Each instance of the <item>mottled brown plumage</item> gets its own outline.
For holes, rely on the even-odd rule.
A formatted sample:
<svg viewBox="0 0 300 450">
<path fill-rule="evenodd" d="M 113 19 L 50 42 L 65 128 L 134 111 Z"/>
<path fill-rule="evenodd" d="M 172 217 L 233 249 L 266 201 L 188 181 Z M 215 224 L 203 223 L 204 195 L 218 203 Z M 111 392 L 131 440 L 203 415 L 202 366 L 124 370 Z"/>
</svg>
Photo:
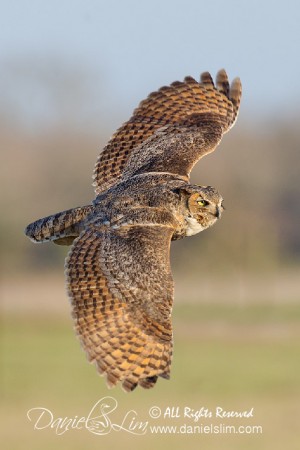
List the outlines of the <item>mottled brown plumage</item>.
<svg viewBox="0 0 300 450">
<path fill-rule="evenodd" d="M 237 116 L 241 95 L 241 83 L 236 78 L 230 87 L 225 70 L 221 70 L 217 75 L 215 88 L 210 73 L 204 72 L 199 83 L 189 76 L 182 82 L 175 82 L 149 95 L 134 112 L 132 117 L 113 136 L 98 158 L 94 172 L 94 185 L 97 196 L 91 205 L 62 212 L 39 220 L 29 225 L 25 232 L 35 242 L 51 241 L 63 245 L 73 245 L 66 261 L 68 288 L 76 330 L 90 361 L 95 363 L 99 372 L 105 375 L 109 386 L 113 386 L 120 381 L 127 392 L 139 385 L 145 388 L 154 387 L 158 377 L 169 378 L 172 353 L 172 337 L 171 314 L 174 290 L 169 258 L 171 241 L 195 234 L 213 225 L 221 215 L 223 209 L 221 196 L 214 188 L 188 184 L 190 172 L 197 160 L 215 149 L 222 137 L 233 125 Z"/>
</svg>

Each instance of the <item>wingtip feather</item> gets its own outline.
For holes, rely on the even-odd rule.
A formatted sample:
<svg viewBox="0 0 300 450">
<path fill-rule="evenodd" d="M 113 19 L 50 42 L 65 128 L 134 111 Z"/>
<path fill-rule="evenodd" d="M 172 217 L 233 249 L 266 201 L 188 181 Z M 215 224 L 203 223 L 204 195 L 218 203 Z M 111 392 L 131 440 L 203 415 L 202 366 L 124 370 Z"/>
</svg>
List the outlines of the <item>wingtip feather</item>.
<svg viewBox="0 0 300 450">
<path fill-rule="evenodd" d="M 241 97 L 242 91 L 242 85 L 239 77 L 236 77 L 232 82 L 230 88 L 230 99 L 235 105 L 239 105 Z"/>
<path fill-rule="evenodd" d="M 212 78 L 209 72 L 204 72 L 200 75 L 200 79 L 201 83 L 207 86 L 209 86 L 214 87 L 214 83 Z"/>
<path fill-rule="evenodd" d="M 216 77 L 216 86 L 219 91 L 223 93 L 228 97 L 230 88 L 227 74 L 225 70 L 226 69 L 222 69 L 218 71 Z"/>
</svg>

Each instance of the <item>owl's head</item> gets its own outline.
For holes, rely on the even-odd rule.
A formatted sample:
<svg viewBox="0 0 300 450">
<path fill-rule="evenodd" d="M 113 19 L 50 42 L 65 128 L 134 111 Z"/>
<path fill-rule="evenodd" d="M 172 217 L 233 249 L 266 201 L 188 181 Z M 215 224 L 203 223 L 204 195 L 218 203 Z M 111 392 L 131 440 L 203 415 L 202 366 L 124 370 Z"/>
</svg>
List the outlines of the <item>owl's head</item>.
<svg viewBox="0 0 300 450">
<path fill-rule="evenodd" d="M 213 225 L 221 216 L 222 212 L 224 209 L 222 196 L 218 192 L 217 190 L 210 186 L 203 186 L 189 185 L 185 191 L 187 195 L 186 200 L 187 214 L 185 218 L 187 224 L 186 235 L 189 236 L 193 235 Z"/>
</svg>

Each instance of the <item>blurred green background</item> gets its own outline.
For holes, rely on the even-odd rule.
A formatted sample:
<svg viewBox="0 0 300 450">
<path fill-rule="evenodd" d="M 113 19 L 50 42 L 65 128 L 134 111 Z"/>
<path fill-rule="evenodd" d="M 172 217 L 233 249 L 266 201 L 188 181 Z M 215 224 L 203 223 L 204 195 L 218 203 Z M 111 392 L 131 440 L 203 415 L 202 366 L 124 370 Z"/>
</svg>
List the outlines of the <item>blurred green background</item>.
<svg viewBox="0 0 300 450">
<path fill-rule="evenodd" d="M 285 7 L 274 7 L 271 1 L 243 3 L 190 1 L 184 9 L 180 2 L 136 2 L 54 1 L 50 3 L 31 1 L 6 4 L 1 16 L 3 36 L 0 55 L 2 71 L 0 114 L 1 173 L 1 301 L 2 317 L 1 352 L 2 384 L 1 419 L 4 447 L 15 450 L 27 448 L 34 449 L 126 448 L 247 449 L 298 449 L 300 444 L 299 425 L 300 412 L 299 275 L 300 258 L 299 107 L 299 60 L 294 57 L 294 50 L 300 42 L 298 26 L 299 5 L 291 0 Z M 93 197 L 91 175 L 97 155 L 115 129 L 128 118 L 138 101 L 163 84 L 209 69 L 213 73 L 224 65 L 231 78 L 240 74 L 244 91 L 241 112 L 235 128 L 226 135 L 217 151 L 205 158 L 193 171 L 192 182 L 215 186 L 223 195 L 226 208 L 221 221 L 209 231 L 172 244 L 172 265 L 175 282 L 174 327 L 175 348 L 170 381 L 161 379 L 152 391 L 138 389 L 128 396 L 119 388 L 109 391 L 93 366 L 88 364 L 72 329 L 69 306 L 64 284 L 64 259 L 68 250 L 51 244 L 33 245 L 22 233 L 28 222 L 58 211 L 88 203 Z M 38 406 L 50 409 L 56 418 L 86 415 L 97 400 L 109 394 L 119 402 L 114 417 L 118 423 L 128 410 L 136 410 L 140 419 L 157 425 L 186 423 L 183 419 L 151 419 L 147 411 L 154 405 L 164 410 L 169 406 L 213 409 L 220 406 L 229 411 L 255 409 L 252 419 L 223 419 L 225 425 L 261 425 L 263 434 L 147 434 L 139 436 L 114 431 L 106 436 L 95 436 L 85 430 L 72 430 L 58 437 L 52 429 L 36 430 L 26 416 L 28 410 Z M 200 423 L 217 425 L 220 420 L 205 418 Z"/>
</svg>

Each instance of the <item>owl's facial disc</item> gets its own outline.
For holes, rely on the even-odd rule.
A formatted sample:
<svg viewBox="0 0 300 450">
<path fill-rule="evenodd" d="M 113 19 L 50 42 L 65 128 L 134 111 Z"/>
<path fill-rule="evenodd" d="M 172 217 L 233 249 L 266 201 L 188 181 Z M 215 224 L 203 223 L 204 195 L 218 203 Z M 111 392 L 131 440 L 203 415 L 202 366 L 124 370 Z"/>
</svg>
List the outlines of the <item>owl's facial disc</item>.
<svg viewBox="0 0 300 450">
<path fill-rule="evenodd" d="M 184 190 L 187 195 L 186 198 L 186 204 L 188 211 L 185 220 L 187 226 L 185 235 L 190 236 L 199 232 L 211 226 L 219 219 L 224 208 L 222 204 L 223 200 L 217 190 L 210 186 L 206 186 L 188 185 Z"/>
<path fill-rule="evenodd" d="M 206 218 L 206 223 L 209 217 L 211 221 L 212 220 L 217 219 L 221 217 L 221 214 L 224 209 L 223 204 L 223 200 L 220 194 L 212 187 L 208 186 L 209 187 L 200 187 L 197 193 L 193 193 L 188 200 L 188 206 L 191 213 L 195 216 Z"/>
<path fill-rule="evenodd" d="M 220 218 L 222 213 L 224 209 L 223 203 L 223 199 L 221 197 L 218 202 L 219 203 L 217 203 L 213 201 L 204 200 L 203 198 L 199 197 L 196 201 L 199 206 L 199 212 L 205 212 L 210 214 L 218 219 Z"/>
<path fill-rule="evenodd" d="M 186 235 L 190 236 L 212 226 L 221 216 L 223 209 L 222 202 L 223 200 L 219 193 L 212 187 L 196 187 L 188 198 L 188 207 L 189 213 L 186 219 L 187 226 Z"/>
</svg>

